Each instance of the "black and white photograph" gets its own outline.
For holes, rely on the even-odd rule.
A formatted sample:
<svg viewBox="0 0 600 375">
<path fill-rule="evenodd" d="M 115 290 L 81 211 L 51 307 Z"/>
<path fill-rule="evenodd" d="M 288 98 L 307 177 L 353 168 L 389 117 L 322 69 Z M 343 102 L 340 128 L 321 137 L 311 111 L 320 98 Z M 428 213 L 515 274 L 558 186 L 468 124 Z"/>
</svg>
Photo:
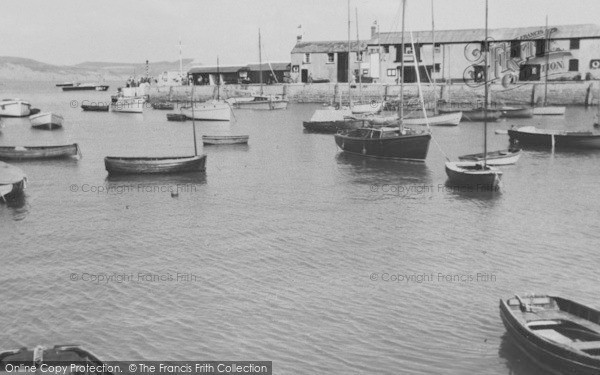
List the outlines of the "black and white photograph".
<svg viewBox="0 0 600 375">
<path fill-rule="evenodd" d="M 298 374 L 425 375 L 600 375 L 600 3 L 596 0 L 121 0 L 2 0 L 0 18 L 0 375 L 294 375 Z"/>
</svg>

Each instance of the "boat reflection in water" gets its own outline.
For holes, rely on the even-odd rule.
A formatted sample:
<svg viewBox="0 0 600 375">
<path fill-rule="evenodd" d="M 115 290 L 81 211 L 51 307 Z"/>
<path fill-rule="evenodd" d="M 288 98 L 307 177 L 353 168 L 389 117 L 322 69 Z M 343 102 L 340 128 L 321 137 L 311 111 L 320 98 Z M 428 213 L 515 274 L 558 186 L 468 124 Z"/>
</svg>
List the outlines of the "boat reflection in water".
<svg viewBox="0 0 600 375">
<path fill-rule="evenodd" d="M 501 338 L 498 354 L 499 358 L 504 359 L 509 374 L 516 375 L 547 375 L 547 372 L 536 365 L 517 347 L 513 339 L 506 333 L 504 333 Z"/>
<path fill-rule="evenodd" d="M 171 175 L 108 175 L 105 180 L 107 192 L 120 195 L 123 194 L 152 193 L 161 193 L 170 194 L 174 197 L 180 195 L 192 194 L 198 192 L 201 186 L 207 183 L 206 173 L 202 172 L 191 172 L 191 173 Z"/>
</svg>

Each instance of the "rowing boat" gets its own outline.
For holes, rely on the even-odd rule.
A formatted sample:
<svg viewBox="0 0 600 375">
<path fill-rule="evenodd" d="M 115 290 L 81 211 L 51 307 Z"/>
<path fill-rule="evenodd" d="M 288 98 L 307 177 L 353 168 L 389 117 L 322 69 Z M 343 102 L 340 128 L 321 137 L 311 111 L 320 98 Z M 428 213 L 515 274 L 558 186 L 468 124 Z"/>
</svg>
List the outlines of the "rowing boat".
<svg viewBox="0 0 600 375">
<path fill-rule="evenodd" d="M 40 159 L 47 159 L 68 157 L 81 155 L 80 149 L 77 143 L 73 143 L 75 144 L 50 146 L 0 146 L 0 159 L 9 160 Z"/>
</svg>

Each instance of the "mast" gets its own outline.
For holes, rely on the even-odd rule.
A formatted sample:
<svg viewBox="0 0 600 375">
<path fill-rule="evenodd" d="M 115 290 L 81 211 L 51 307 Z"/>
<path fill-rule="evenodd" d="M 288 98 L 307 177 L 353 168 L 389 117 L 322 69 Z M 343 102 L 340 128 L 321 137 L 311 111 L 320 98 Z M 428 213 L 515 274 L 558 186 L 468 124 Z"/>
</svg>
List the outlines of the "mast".
<svg viewBox="0 0 600 375">
<path fill-rule="evenodd" d="M 261 36 L 260 27 L 258 31 L 259 43 L 259 72 L 260 92 L 261 97 L 263 94 L 263 86 L 262 61 L 261 42 Z"/>
<path fill-rule="evenodd" d="M 219 62 L 219 58 L 217 55 L 217 100 L 220 100 L 220 83 L 221 79 L 220 77 Z"/>
<path fill-rule="evenodd" d="M 432 70 L 431 75 L 434 91 L 434 114 L 437 114 L 437 91 L 435 75 L 435 35 L 434 12 L 434 0 L 431 0 L 432 24 Z"/>
<path fill-rule="evenodd" d="M 195 156 L 199 155 L 198 154 L 197 150 L 196 127 L 195 123 L 194 102 L 194 90 L 195 82 L 193 82 L 192 85 L 191 105 L 192 107 L 192 116 L 193 132 L 194 148 Z"/>
<path fill-rule="evenodd" d="M 358 12 L 357 7 L 355 8 L 356 22 L 357 46 L 357 58 L 358 74 L 359 94 L 361 103 L 363 99 L 362 94 L 362 87 L 361 60 L 359 59 L 360 53 L 360 41 L 359 37 L 358 20 Z"/>
<path fill-rule="evenodd" d="M 182 46 L 181 39 L 180 37 L 179 44 L 179 51 L 180 69 L 180 77 L 183 77 L 182 59 Z"/>
<path fill-rule="evenodd" d="M 549 48 L 550 44 L 549 39 L 548 20 L 548 16 L 546 14 L 545 37 L 546 35 L 545 48 L 546 59 L 545 76 L 545 88 L 544 103 L 544 107 L 548 106 L 547 105 L 548 82 L 549 60 Z"/>
<path fill-rule="evenodd" d="M 348 48 L 347 67 L 348 73 L 347 71 L 348 78 L 347 76 L 348 86 L 349 106 L 351 110 L 352 108 L 351 86 L 351 66 L 350 62 L 351 52 L 351 34 L 350 5 L 350 0 L 348 0 L 347 4 L 348 6 L 348 31 L 347 29 L 348 37 Z"/>
<path fill-rule="evenodd" d="M 406 0 L 402 0 L 402 21 L 401 44 L 401 62 L 400 83 L 401 81 L 400 90 L 400 97 L 398 113 L 399 118 L 400 122 L 400 127 L 402 127 L 403 117 L 403 100 L 404 78 L 404 55 L 405 49 L 404 44 L 405 20 Z"/>
<path fill-rule="evenodd" d="M 485 90 L 484 117 L 484 169 L 487 164 L 487 124 L 488 102 L 488 45 L 488 0 L 486 0 L 485 5 L 485 29 L 484 52 L 484 85 Z"/>
</svg>

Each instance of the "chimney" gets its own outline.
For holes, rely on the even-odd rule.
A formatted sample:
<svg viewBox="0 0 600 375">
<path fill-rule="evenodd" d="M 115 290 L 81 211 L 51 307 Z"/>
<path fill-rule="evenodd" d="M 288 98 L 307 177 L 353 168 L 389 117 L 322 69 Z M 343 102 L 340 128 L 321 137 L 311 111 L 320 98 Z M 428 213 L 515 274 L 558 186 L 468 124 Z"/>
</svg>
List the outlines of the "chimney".
<svg viewBox="0 0 600 375">
<path fill-rule="evenodd" d="M 371 38 L 374 38 L 377 33 L 377 21 L 374 21 L 372 26 L 371 27 Z"/>
<path fill-rule="evenodd" d="M 302 40 L 302 35 L 297 35 L 297 42 L 303 41 Z"/>
<path fill-rule="evenodd" d="M 301 42 L 303 37 L 302 34 L 303 34 L 302 31 L 302 25 L 298 25 L 297 30 L 297 42 Z"/>
</svg>

